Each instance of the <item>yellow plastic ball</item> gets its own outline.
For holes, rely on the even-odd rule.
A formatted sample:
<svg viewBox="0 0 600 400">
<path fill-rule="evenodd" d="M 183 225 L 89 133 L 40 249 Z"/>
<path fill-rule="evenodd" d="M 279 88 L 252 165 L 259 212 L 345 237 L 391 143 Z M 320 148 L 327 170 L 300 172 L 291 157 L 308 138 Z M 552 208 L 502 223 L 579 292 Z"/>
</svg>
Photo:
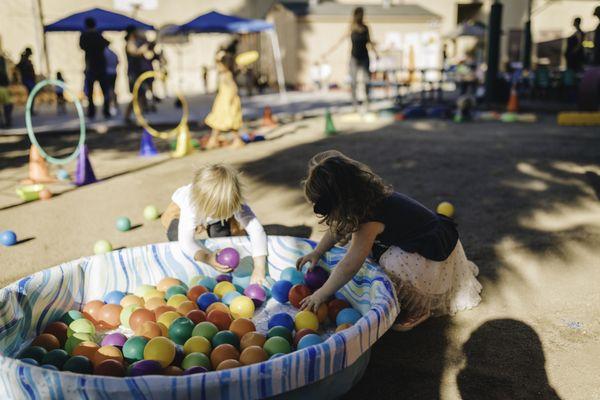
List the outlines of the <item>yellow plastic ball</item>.
<svg viewBox="0 0 600 400">
<path fill-rule="evenodd" d="M 160 315 L 160 316 L 157 321 L 157 322 L 163 324 L 168 329 L 173 321 L 181 316 L 180 314 L 174 311 L 167 311 Z"/>
<path fill-rule="evenodd" d="M 151 339 L 146 345 L 144 349 L 143 355 L 145 360 L 154 360 L 159 362 L 163 368 L 167 367 L 169 365 L 173 362 L 176 352 L 175 344 L 169 339 L 164 337 L 159 336 Z"/>
<path fill-rule="evenodd" d="M 167 302 L 167 305 L 176 308 L 184 302 L 189 300 L 187 296 L 182 294 L 176 294 L 172 296 L 171 296 Z"/>
<path fill-rule="evenodd" d="M 141 297 L 134 295 L 130 294 L 123 297 L 120 302 L 120 305 L 124 308 L 128 306 L 134 304 L 143 307 L 145 303 L 143 299 Z"/>
<path fill-rule="evenodd" d="M 241 318 L 246 318 L 251 319 L 253 315 L 255 310 L 255 306 L 253 301 L 249 297 L 241 295 L 233 299 L 230 305 L 230 310 L 232 315 L 234 319 Z"/>
<path fill-rule="evenodd" d="M 314 331 L 317 331 L 319 327 L 319 321 L 317 315 L 310 311 L 305 310 L 297 313 L 294 320 L 296 331 L 303 329 L 310 329 Z"/>
<path fill-rule="evenodd" d="M 218 296 L 219 298 L 223 298 L 225 294 L 236 290 L 235 286 L 230 282 L 226 281 L 222 281 L 222 282 L 217 283 L 213 290 L 214 294 Z"/>
<path fill-rule="evenodd" d="M 160 291 L 154 288 L 150 289 L 142 296 L 145 302 L 146 302 L 150 299 L 156 297 L 160 298 L 164 298 L 165 292 Z"/>
<path fill-rule="evenodd" d="M 156 289 L 155 286 L 150 285 L 146 284 L 142 284 L 135 289 L 134 294 L 139 297 L 144 297 L 145 294 L 149 291 L 153 289 Z"/>
<path fill-rule="evenodd" d="M 438 204 L 436 212 L 437 211 L 438 214 L 441 214 L 447 217 L 452 218 L 454 215 L 455 210 L 453 205 L 450 203 L 445 201 Z"/>
<path fill-rule="evenodd" d="M 203 336 L 193 336 L 188 339 L 185 343 L 183 347 L 184 352 L 186 355 L 191 353 L 198 352 L 206 354 L 206 355 L 210 355 L 212 348 L 211 342 Z"/>
</svg>

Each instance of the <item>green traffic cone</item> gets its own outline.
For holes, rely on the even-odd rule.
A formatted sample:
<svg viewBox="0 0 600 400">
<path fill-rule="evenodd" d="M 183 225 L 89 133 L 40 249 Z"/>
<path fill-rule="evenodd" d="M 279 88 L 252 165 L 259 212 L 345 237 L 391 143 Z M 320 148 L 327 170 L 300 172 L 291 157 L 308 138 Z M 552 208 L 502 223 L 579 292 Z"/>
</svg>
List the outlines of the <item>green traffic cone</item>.
<svg viewBox="0 0 600 400">
<path fill-rule="evenodd" d="M 325 120 L 326 124 L 325 125 L 325 135 L 330 136 L 335 135 L 337 132 L 335 128 L 331 114 L 328 108 L 325 113 Z"/>
</svg>

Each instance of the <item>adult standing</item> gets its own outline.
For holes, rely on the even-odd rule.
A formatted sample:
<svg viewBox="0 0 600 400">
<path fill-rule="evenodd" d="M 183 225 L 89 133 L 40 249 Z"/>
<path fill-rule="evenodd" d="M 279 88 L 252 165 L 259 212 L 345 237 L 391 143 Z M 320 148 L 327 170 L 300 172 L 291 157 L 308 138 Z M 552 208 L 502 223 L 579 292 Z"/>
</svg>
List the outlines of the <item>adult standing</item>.
<svg viewBox="0 0 600 400">
<path fill-rule="evenodd" d="M 103 114 L 105 118 L 110 118 L 110 104 L 111 94 L 106 75 L 106 61 L 104 52 L 109 43 L 96 28 L 96 22 L 94 18 L 85 18 L 85 30 L 81 34 L 79 43 L 80 47 L 85 53 L 85 92 L 88 98 L 88 109 L 87 116 L 92 119 L 95 118 L 95 105 L 93 99 L 95 81 L 98 82 L 101 88 L 104 100 L 103 105 Z"/>
<path fill-rule="evenodd" d="M 129 85 L 129 90 L 133 95 L 133 87 L 136 81 L 143 71 L 145 62 L 144 55 L 149 49 L 144 36 L 133 26 L 129 26 L 126 31 L 125 39 L 126 43 L 127 69 Z M 128 105 L 125 113 L 124 118 L 127 123 L 133 123 L 130 119 L 133 108 L 133 99 Z M 140 95 L 139 100 L 143 109 L 146 108 L 145 88 L 140 88 Z"/>
<path fill-rule="evenodd" d="M 11 96 L 8 88 L 10 83 L 9 65 L 13 65 L 8 56 L 4 51 L 2 47 L 2 42 L 0 37 L 0 127 L 6 128 L 10 128 L 12 124 L 12 108 L 13 108 Z"/>
<path fill-rule="evenodd" d="M 583 43 L 585 34 L 581 28 L 581 18 L 578 17 L 573 20 L 573 27 L 575 28 L 575 32 L 568 38 L 565 53 L 565 57 L 567 69 L 577 73 L 582 72 L 585 58 Z"/>
<path fill-rule="evenodd" d="M 117 69 L 119 61 L 117 54 L 108 46 L 104 49 L 104 55 L 106 62 L 106 74 L 107 84 L 109 88 L 110 92 L 110 102 L 112 103 L 112 107 L 118 112 L 118 105 L 117 98 L 115 90 L 116 81 L 117 77 Z"/>
<path fill-rule="evenodd" d="M 30 94 L 34 87 L 36 83 L 36 76 L 33 64 L 31 60 L 32 53 L 32 49 L 28 46 L 21 55 L 21 57 L 16 67 L 19 73 L 21 79 L 21 83 L 26 87 L 28 95 Z M 31 109 L 31 114 L 35 116 L 34 107 L 34 102 L 32 102 Z"/>
</svg>

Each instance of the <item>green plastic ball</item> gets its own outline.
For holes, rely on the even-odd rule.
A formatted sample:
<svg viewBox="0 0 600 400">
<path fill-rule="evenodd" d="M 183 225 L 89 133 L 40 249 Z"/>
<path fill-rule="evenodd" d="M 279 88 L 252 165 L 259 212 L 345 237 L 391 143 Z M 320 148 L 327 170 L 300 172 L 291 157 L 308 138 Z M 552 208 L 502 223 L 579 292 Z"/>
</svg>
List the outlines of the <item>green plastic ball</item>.
<svg viewBox="0 0 600 400">
<path fill-rule="evenodd" d="M 113 248 L 110 242 L 106 240 L 105 239 L 97 241 L 94 245 L 94 254 L 102 254 L 110 252 L 114 249 Z"/>
<path fill-rule="evenodd" d="M 290 353 L 292 350 L 290 343 L 282 337 L 278 336 L 275 336 L 270 338 L 264 343 L 263 348 L 268 355 L 271 356 L 277 353 L 281 353 L 286 354 Z"/>
<path fill-rule="evenodd" d="M 196 366 L 201 366 L 209 369 L 211 368 L 211 364 L 210 360 L 208 356 L 200 352 L 194 352 L 187 355 L 183 360 L 181 364 L 182 369 L 186 370 L 187 369 Z"/>
<path fill-rule="evenodd" d="M 55 349 L 46 353 L 42 359 L 41 362 L 42 365 L 47 364 L 53 365 L 59 369 L 59 370 L 63 368 L 63 366 L 69 358 L 69 354 L 65 350 L 59 349 Z"/>
<path fill-rule="evenodd" d="M 47 351 L 43 348 L 39 346 L 31 346 L 26 348 L 19 354 L 17 358 L 22 359 L 23 359 L 27 358 L 36 360 L 39 364 L 45 355 L 46 355 Z"/>
<path fill-rule="evenodd" d="M 92 335 L 85 333 L 73 333 L 67 340 L 64 347 L 68 354 L 72 354 L 73 350 L 81 343 L 85 341 L 94 341 L 94 337 Z"/>
<path fill-rule="evenodd" d="M 160 214 L 159 213 L 158 209 L 153 205 L 149 205 L 144 208 L 143 214 L 145 219 L 150 221 L 158 219 Z"/>
<path fill-rule="evenodd" d="M 240 344 L 238 336 L 231 331 L 227 330 L 222 330 L 224 331 L 217 332 L 212 339 L 213 349 L 222 344 L 229 344 L 239 349 L 239 344 Z"/>
<path fill-rule="evenodd" d="M 129 320 L 133 312 L 138 309 L 142 307 L 141 306 L 137 304 L 130 304 L 125 307 L 122 310 L 120 314 L 120 320 L 121 324 L 127 328 L 130 328 Z"/>
<path fill-rule="evenodd" d="M 92 374 L 93 370 L 92 364 L 88 358 L 84 356 L 73 356 L 67 360 L 64 364 L 62 368 L 63 371 L 67 371 L 77 373 L 88 374 Z"/>
<path fill-rule="evenodd" d="M 192 336 L 200 336 L 204 337 L 210 341 L 212 340 L 215 335 L 218 331 L 217 326 L 212 323 L 208 321 L 203 321 L 195 326 L 192 332 Z"/>
<path fill-rule="evenodd" d="M 268 339 L 269 338 L 274 337 L 281 337 L 288 341 L 291 344 L 293 340 L 292 333 L 290 330 L 283 326 L 275 326 L 269 330 L 267 334 Z"/>
<path fill-rule="evenodd" d="M 116 219 L 116 227 L 119 231 L 124 232 L 129 231 L 131 228 L 131 222 L 129 218 L 123 216 Z"/>
<path fill-rule="evenodd" d="M 71 310 L 67 312 L 61 317 L 61 321 L 68 325 L 69 325 L 75 320 L 84 318 L 84 315 L 79 311 L 75 310 Z"/>
<path fill-rule="evenodd" d="M 195 327 L 193 322 L 189 318 L 181 317 L 174 320 L 169 327 L 168 332 L 169 338 L 177 344 L 182 345 L 190 338 Z"/>
<path fill-rule="evenodd" d="M 72 334 L 68 336 L 72 336 L 75 333 L 81 333 L 85 334 L 94 335 L 96 331 L 93 323 L 86 319 L 82 318 L 77 320 L 76 320 L 69 324 L 69 328 L 68 333 Z"/>
<path fill-rule="evenodd" d="M 168 288 L 165 293 L 165 299 L 168 300 L 173 296 L 177 294 L 187 295 L 187 288 L 182 285 L 175 285 Z"/>
<path fill-rule="evenodd" d="M 132 363 L 142 360 L 144 357 L 144 349 L 149 340 L 144 337 L 138 336 L 133 336 L 127 340 L 123 346 L 122 350 L 123 356 L 127 362 Z"/>
</svg>

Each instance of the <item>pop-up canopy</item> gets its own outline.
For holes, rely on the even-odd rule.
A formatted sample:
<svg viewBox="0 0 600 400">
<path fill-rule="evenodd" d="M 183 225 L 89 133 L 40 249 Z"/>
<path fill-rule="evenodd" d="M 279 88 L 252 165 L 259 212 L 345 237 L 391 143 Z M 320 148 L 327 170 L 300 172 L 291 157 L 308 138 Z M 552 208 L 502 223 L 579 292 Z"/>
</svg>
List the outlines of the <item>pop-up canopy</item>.
<svg viewBox="0 0 600 400">
<path fill-rule="evenodd" d="M 94 8 L 89 10 L 70 15 L 44 27 L 44 32 L 79 31 L 85 30 L 85 20 L 92 17 L 96 22 L 96 29 L 99 31 L 125 31 L 129 26 L 133 26 L 139 29 L 154 30 L 153 26 L 121 14 L 98 8 Z"/>
</svg>

